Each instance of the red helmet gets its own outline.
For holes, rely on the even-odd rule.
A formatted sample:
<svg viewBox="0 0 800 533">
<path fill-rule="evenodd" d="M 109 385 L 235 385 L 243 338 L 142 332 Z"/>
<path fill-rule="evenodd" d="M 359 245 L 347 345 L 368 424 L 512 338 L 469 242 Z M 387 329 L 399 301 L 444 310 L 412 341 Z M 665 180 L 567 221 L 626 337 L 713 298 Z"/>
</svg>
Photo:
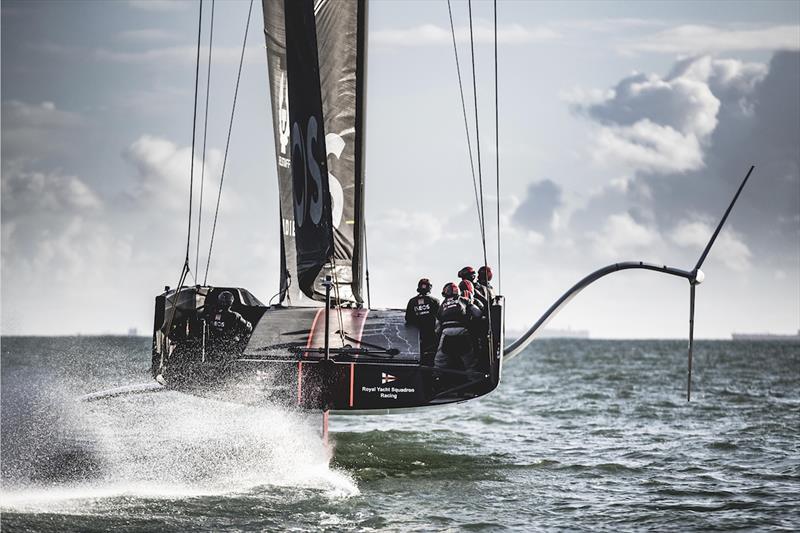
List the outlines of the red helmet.
<svg viewBox="0 0 800 533">
<path fill-rule="evenodd" d="M 446 298 L 449 297 L 457 297 L 459 294 L 459 287 L 454 283 L 450 282 L 445 284 L 442 290 L 442 296 Z"/>
<path fill-rule="evenodd" d="M 458 277 L 462 279 L 473 281 L 475 280 L 476 273 L 474 268 L 470 266 L 466 266 L 458 271 Z"/>
<path fill-rule="evenodd" d="M 417 292 L 421 294 L 428 294 L 431 289 L 431 284 L 429 278 L 421 278 L 418 283 Z"/>
<path fill-rule="evenodd" d="M 491 267 L 487 266 L 481 266 L 478 271 L 478 280 L 484 283 L 492 280 L 493 276 Z"/>
</svg>

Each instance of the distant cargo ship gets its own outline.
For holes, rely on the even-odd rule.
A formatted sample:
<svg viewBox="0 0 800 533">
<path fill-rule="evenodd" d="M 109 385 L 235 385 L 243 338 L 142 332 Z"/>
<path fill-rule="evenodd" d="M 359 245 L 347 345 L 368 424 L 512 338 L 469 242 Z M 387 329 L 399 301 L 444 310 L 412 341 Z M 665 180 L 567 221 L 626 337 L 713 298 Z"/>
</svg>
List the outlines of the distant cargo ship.
<svg viewBox="0 0 800 533">
<path fill-rule="evenodd" d="M 797 334 L 788 334 L 788 335 L 764 333 L 759 334 L 739 333 L 732 333 L 732 339 L 735 341 L 787 341 L 800 342 L 800 329 Z"/>
</svg>

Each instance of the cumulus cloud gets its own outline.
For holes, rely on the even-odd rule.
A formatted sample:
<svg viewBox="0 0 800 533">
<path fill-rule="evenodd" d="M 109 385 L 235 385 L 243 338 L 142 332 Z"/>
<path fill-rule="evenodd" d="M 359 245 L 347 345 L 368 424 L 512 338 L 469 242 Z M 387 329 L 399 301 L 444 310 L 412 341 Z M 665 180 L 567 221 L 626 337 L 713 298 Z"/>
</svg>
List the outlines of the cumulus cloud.
<svg viewBox="0 0 800 533">
<path fill-rule="evenodd" d="M 618 259 L 636 251 L 640 251 L 644 249 L 651 249 L 660 237 L 656 230 L 636 221 L 629 213 L 616 213 L 609 216 L 603 224 L 600 230 L 589 234 L 590 239 L 594 253 L 599 257 L 605 259 Z"/>
<path fill-rule="evenodd" d="M 644 36 L 622 46 L 623 51 L 668 53 L 673 54 L 689 54 L 760 50 L 796 50 L 800 48 L 800 25 L 783 25 L 759 28 L 735 29 L 701 25 L 683 25 Z"/>
<path fill-rule="evenodd" d="M 399 29 L 381 29 L 370 32 L 370 44 L 396 46 L 413 46 L 452 45 L 452 34 L 449 27 L 427 24 Z M 560 37 L 559 33 L 551 28 L 542 26 L 538 27 L 528 28 L 519 24 L 512 24 L 497 27 L 497 40 L 499 44 L 524 44 L 554 40 Z M 473 25 L 473 39 L 476 44 L 494 44 L 494 31 L 493 26 L 486 22 L 481 21 Z M 460 26 L 455 29 L 457 42 L 469 42 L 469 26 Z"/>
<path fill-rule="evenodd" d="M 633 125 L 645 119 L 684 134 L 693 134 L 699 137 L 704 137 L 711 133 L 716 125 L 716 115 L 719 108 L 719 101 L 714 95 L 708 85 L 708 72 L 695 67 L 694 61 L 682 71 L 665 78 L 654 74 L 635 74 L 624 79 L 617 84 L 610 98 L 601 103 L 593 105 L 586 110 L 591 117 L 603 123 L 624 126 Z"/>
<path fill-rule="evenodd" d="M 148 294 L 164 284 L 164 277 L 173 272 L 182 256 L 185 236 L 190 150 L 156 136 L 142 136 L 127 149 L 124 156 L 137 171 L 118 178 L 127 196 L 120 197 L 115 193 L 102 194 L 81 177 L 54 171 L 36 171 L 20 166 L 2 174 L 2 272 L 4 291 L 10 299 L 24 303 L 3 312 L 3 331 L 27 332 L 44 331 L 64 333 L 79 331 L 98 331 L 99 323 L 122 332 L 131 320 L 141 323 L 136 313 L 150 314 L 148 298 L 131 303 L 140 311 L 124 313 L 117 318 L 107 318 L 108 303 L 127 300 L 126 291 Z M 219 246 L 243 246 L 240 240 L 252 240 L 252 234 L 231 235 L 222 229 Z M 81 317 L 65 316 L 65 305 L 80 293 L 85 311 Z M 208 172 L 219 172 L 220 153 L 214 150 L 208 159 Z M 237 195 L 226 193 L 222 206 L 236 206 Z M 215 176 L 207 176 L 207 191 L 216 192 Z M 43 279 L 52 280 L 56 287 L 39 283 Z M 122 184 L 132 176 L 134 185 Z M 46 300 L 49 304 L 43 310 L 40 303 Z M 199 173 L 200 161 L 196 160 L 195 170 Z M 205 247 L 207 234 L 202 240 Z"/>
<path fill-rule="evenodd" d="M 562 205 L 562 192 L 560 187 L 550 179 L 529 184 L 526 196 L 516 209 L 512 217 L 512 222 L 526 229 L 542 234 L 549 234 L 553 228 L 555 211 Z"/>
<path fill-rule="evenodd" d="M 726 101 L 727 113 L 734 111 L 741 115 L 752 113 L 754 87 L 767 75 L 765 65 L 730 60 L 717 60 L 707 56 L 679 60 L 667 76 L 635 73 L 621 80 L 601 101 L 598 97 L 598 91 L 583 93 L 589 95 L 581 100 L 581 93 L 572 92 L 573 109 L 596 121 L 599 127 L 592 153 L 595 159 L 601 162 L 623 164 L 635 171 L 639 170 L 657 174 L 682 173 L 703 168 L 705 164 L 705 151 L 718 125 L 722 99 Z"/>
<path fill-rule="evenodd" d="M 191 161 L 191 147 L 180 147 L 166 139 L 150 135 L 143 135 L 135 141 L 123 152 L 123 158 L 136 168 L 135 182 L 128 192 L 137 203 L 156 205 L 175 210 L 185 209 L 188 190 Z M 217 150 L 209 150 L 206 160 L 205 183 L 206 190 L 216 191 L 218 182 L 216 178 L 221 160 L 221 153 Z M 199 182 L 202 162 L 196 153 L 194 162 L 195 178 Z M 229 205 L 230 198 L 226 198 Z"/>
<path fill-rule="evenodd" d="M 754 257 L 786 266 L 796 261 L 800 230 L 800 97 L 800 55 L 796 52 L 777 52 L 768 65 L 707 57 L 679 59 L 665 78 L 639 75 L 625 77 L 605 101 L 576 104 L 577 109 L 595 122 L 598 131 L 592 151 L 603 160 L 627 164 L 631 172 L 624 188 L 606 187 L 572 215 L 572 226 L 589 232 L 598 219 L 606 219 L 605 230 L 616 229 L 632 238 L 637 236 L 628 219 L 612 218 L 622 211 L 636 214 L 632 220 L 668 237 L 661 240 L 683 251 L 699 253 L 751 163 L 757 166 L 712 254 L 733 271 L 742 272 L 750 268 Z M 596 232 L 598 238 L 608 232 Z"/>
<path fill-rule="evenodd" d="M 748 246 L 742 241 L 740 236 L 730 229 L 723 229 L 714 245 L 714 256 L 720 259 L 722 263 L 732 270 L 743 273 L 751 268 L 751 260 L 752 254 Z M 693 221 L 679 224 L 670 232 L 669 237 L 671 241 L 679 246 L 700 250 L 704 249 L 713 232 L 714 228 L 705 222 Z"/>
<path fill-rule="evenodd" d="M 65 176 L 54 173 L 24 172 L 13 172 L 4 175 L 2 182 L 2 194 L 3 198 L 2 211 L 4 222 L 20 215 L 26 215 L 49 211 L 61 211 L 78 212 L 86 210 L 96 210 L 102 207 L 102 200 L 86 183 L 76 176 Z"/>
<path fill-rule="evenodd" d="M 681 172 L 703 167 L 703 155 L 700 138 L 693 134 L 683 134 L 668 126 L 662 126 L 645 119 L 631 126 L 625 127 L 609 127 L 599 129 L 592 154 L 593 158 L 602 163 L 610 161 L 623 164 L 632 168 L 662 173 L 671 172 Z"/>
</svg>

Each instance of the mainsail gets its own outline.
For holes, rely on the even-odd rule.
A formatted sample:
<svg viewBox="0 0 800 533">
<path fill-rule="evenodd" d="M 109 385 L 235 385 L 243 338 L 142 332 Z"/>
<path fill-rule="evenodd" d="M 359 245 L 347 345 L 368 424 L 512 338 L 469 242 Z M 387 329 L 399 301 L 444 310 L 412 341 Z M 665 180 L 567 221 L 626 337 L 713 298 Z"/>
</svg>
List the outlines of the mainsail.
<svg viewBox="0 0 800 533">
<path fill-rule="evenodd" d="M 272 110 L 280 195 L 281 237 L 281 301 L 286 305 L 306 305 L 324 299 L 324 290 L 320 283 L 321 276 L 330 275 L 335 283 L 334 296 L 341 302 L 361 303 L 363 225 L 366 34 L 366 4 L 364 0 L 263 0 Z"/>
</svg>

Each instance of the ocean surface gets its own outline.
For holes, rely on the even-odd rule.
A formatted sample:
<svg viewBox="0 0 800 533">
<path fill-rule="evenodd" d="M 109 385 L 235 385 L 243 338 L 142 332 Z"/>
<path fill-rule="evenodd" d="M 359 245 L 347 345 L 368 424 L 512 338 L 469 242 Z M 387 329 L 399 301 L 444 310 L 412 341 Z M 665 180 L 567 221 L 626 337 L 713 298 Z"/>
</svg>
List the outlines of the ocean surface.
<svg viewBox="0 0 800 533">
<path fill-rule="evenodd" d="M 319 415 L 278 409 L 254 409 L 169 392 L 83 403 L 73 401 L 79 394 L 148 380 L 150 339 L 117 337 L 2 338 L 2 485 L 0 499 L 2 531 L 238 531 L 311 530 L 343 531 L 648 530 L 800 530 L 800 345 L 771 342 L 697 342 L 693 401 L 685 402 L 686 341 L 539 340 L 505 367 L 501 386 L 486 398 L 449 407 L 391 416 L 331 416 L 331 448 L 321 444 Z"/>
</svg>

